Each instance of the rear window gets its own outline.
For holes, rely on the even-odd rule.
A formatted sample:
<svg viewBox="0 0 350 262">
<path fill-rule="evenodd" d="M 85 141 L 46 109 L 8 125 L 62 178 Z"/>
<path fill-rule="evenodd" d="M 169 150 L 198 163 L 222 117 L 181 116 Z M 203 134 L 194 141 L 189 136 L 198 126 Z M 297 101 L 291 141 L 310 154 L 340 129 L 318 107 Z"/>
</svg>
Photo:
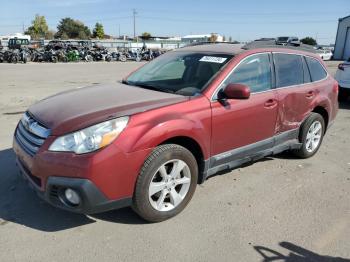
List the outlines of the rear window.
<svg viewBox="0 0 350 262">
<path fill-rule="evenodd" d="M 324 68 L 317 59 L 312 58 L 310 57 L 306 57 L 306 59 L 309 69 L 311 76 L 312 81 L 317 81 L 326 78 L 327 74 L 327 73 Z"/>
<path fill-rule="evenodd" d="M 308 67 L 304 58 L 302 60 L 303 64 L 304 76 L 304 83 L 308 83 L 311 82 L 311 78 Z"/>
<path fill-rule="evenodd" d="M 278 53 L 273 55 L 276 71 L 276 87 L 283 87 L 304 84 L 304 71 L 302 63 L 302 57 L 298 55 L 288 54 L 282 54 Z"/>
</svg>

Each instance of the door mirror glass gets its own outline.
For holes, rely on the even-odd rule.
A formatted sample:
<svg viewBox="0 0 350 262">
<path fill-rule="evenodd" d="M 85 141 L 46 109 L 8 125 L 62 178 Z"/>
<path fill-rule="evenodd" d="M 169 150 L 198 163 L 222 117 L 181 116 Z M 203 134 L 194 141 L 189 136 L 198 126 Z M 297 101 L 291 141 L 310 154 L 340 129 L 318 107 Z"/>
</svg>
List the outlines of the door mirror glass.
<svg viewBox="0 0 350 262">
<path fill-rule="evenodd" d="M 221 97 L 221 98 L 226 99 L 248 99 L 250 96 L 250 89 L 247 85 L 236 83 L 231 83 L 227 85 L 222 92 Z"/>
</svg>

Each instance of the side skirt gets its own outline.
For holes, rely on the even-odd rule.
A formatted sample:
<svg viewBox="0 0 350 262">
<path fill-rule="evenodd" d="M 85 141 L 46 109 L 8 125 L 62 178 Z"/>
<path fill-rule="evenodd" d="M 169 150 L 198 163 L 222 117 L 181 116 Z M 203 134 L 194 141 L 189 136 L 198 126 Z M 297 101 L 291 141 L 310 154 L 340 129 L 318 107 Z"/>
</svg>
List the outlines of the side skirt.
<svg viewBox="0 0 350 262">
<path fill-rule="evenodd" d="M 253 162 L 268 156 L 277 154 L 287 150 L 300 148 L 303 145 L 298 141 L 299 129 L 295 129 L 293 130 L 287 131 L 270 138 L 239 148 L 228 151 L 211 157 L 207 160 L 205 160 L 205 168 L 202 183 L 209 177 L 217 173 L 217 172 L 229 169 L 232 169 L 241 165 L 248 162 Z"/>
</svg>

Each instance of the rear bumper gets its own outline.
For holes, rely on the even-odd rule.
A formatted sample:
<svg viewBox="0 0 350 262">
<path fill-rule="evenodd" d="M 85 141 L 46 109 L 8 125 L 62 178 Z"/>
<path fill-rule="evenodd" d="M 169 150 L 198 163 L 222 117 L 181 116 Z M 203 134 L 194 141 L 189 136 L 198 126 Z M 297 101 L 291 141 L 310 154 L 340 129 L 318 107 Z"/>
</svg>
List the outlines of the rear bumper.
<svg viewBox="0 0 350 262">
<path fill-rule="evenodd" d="M 88 179 L 78 178 L 56 177 L 48 177 L 45 190 L 43 192 L 33 181 L 33 177 L 23 165 L 19 159 L 17 159 L 17 165 L 20 169 L 21 173 L 28 182 L 29 186 L 36 192 L 38 196 L 47 202 L 56 207 L 73 212 L 88 214 L 100 213 L 106 211 L 130 206 L 132 202 L 132 198 L 124 198 L 116 200 L 108 200 L 101 191 L 97 188 L 95 184 Z M 79 205 L 73 206 L 66 202 L 63 191 L 68 188 L 72 189 L 79 194 L 81 201 Z"/>
</svg>

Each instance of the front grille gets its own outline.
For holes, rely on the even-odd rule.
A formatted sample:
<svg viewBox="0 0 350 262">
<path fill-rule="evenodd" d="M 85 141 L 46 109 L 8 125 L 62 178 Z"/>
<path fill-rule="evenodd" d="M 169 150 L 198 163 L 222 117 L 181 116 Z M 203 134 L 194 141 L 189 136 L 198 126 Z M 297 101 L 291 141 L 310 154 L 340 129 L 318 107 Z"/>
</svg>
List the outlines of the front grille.
<svg viewBox="0 0 350 262">
<path fill-rule="evenodd" d="M 50 134 L 50 130 L 42 125 L 38 122 L 27 112 L 26 112 L 20 121 L 18 125 L 15 133 L 15 137 L 20 146 L 30 155 L 33 156 L 37 153 L 40 147 L 42 146 L 46 139 Z"/>
</svg>

